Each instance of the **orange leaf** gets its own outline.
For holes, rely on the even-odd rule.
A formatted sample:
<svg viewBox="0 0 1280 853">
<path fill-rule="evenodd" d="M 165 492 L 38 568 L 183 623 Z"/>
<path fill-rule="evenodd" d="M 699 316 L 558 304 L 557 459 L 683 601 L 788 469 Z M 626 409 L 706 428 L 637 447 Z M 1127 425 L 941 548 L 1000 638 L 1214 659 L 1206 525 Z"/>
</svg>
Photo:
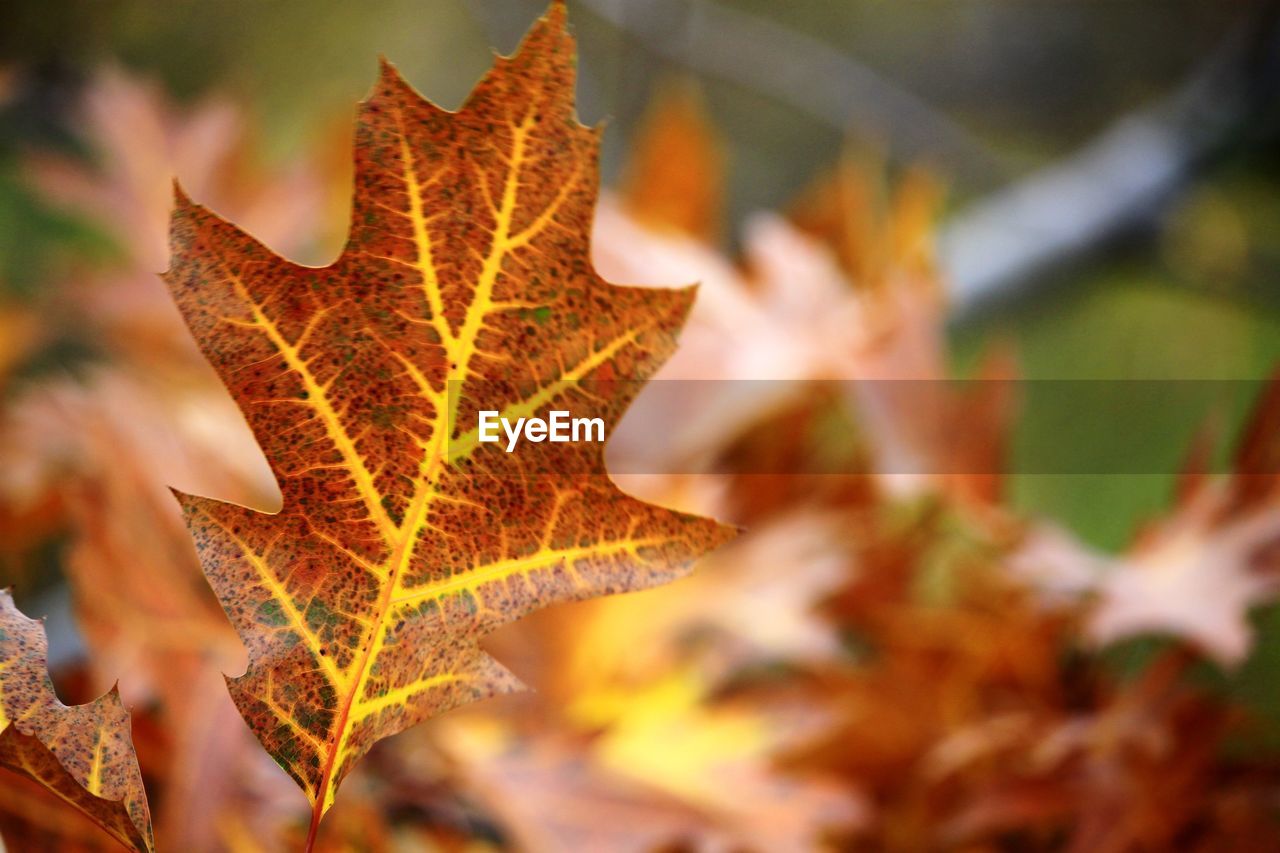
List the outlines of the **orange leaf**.
<svg viewBox="0 0 1280 853">
<path fill-rule="evenodd" d="M 1229 512 L 1240 513 L 1256 508 L 1275 496 L 1280 480 L 1280 386 L 1280 367 L 1274 372 L 1259 396 L 1234 453 L 1234 474 Z"/>
<path fill-rule="evenodd" d="M 123 844 L 136 851 L 150 851 L 153 847 L 150 815 L 130 731 L 129 716 L 115 690 L 86 705 L 67 707 L 58 700 L 47 672 L 47 640 L 41 624 L 20 614 L 8 592 L 0 592 L 0 764 L 35 781 L 93 820 Z"/>
<path fill-rule="evenodd" d="M 693 292 L 609 286 L 591 270 L 587 240 L 596 193 L 599 131 L 580 126 L 573 111 L 575 54 L 562 3 L 556 3 L 511 58 L 500 58 L 459 112 L 449 113 L 422 99 L 386 64 L 373 96 L 361 106 L 356 133 L 356 190 L 348 246 L 331 266 L 316 269 L 291 263 L 180 194 L 172 223 L 172 263 L 166 278 L 197 341 L 240 405 L 282 488 L 284 509 L 276 516 L 200 497 L 180 496 L 206 574 L 249 650 L 248 670 L 228 685 L 241 712 L 269 753 L 292 775 L 313 803 L 312 836 L 344 777 L 375 742 L 459 704 L 516 689 L 516 679 L 477 645 L 483 633 L 547 604 L 651 586 L 681 575 L 696 556 L 727 539 L 730 531 L 714 522 L 649 505 L 622 493 L 603 471 L 603 443 L 526 443 L 516 452 L 478 440 L 477 411 L 491 408 L 514 420 L 560 407 L 614 426 L 640 382 L 661 365 L 692 302 Z"/>
<path fill-rule="evenodd" d="M 874 151 L 849 145 L 834 168 L 820 175 L 791 206 L 789 217 L 798 228 L 819 238 L 831 248 L 854 285 L 869 292 L 882 291 L 897 278 L 904 278 L 917 287 L 928 291 L 936 287 L 936 272 L 933 256 L 933 229 L 942 194 L 936 178 L 919 166 L 905 171 L 890 189 L 883 157 Z"/>
<path fill-rule="evenodd" d="M 697 91 L 691 84 L 668 84 L 655 100 L 640 129 L 624 174 L 621 196 L 629 212 L 646 225 L 664 229 L 672 229 L 712 243 L 721 231 L 725 175 L 725 159 L 723 148 Z"/>
</svg>

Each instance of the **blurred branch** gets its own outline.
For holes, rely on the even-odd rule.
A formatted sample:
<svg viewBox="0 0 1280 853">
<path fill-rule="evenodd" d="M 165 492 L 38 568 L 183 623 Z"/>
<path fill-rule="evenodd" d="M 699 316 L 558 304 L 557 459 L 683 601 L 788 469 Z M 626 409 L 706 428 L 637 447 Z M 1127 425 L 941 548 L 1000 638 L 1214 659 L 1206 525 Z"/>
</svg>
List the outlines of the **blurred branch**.
<svg viewBox="0 0 1280 853">
<path fill-rule="evenodd" d="M 1259 6 L 1182 88 L 1140 112 L 1122 118 L 1072 156 L 1036 172 L 962 210 L 944 226 L 940 240 L 941 259 L 950 279 L 953 310 L 960 316 L 1058 267 L 1088 254 L 1120 236 L 1149 224 L 1206 162 L 1249 131 L 1280 92 L 1280 15 L 1273 1 Z"/>
<path fill-rule="evenodd" d="M 704 75 L 742 86 L 785 103 L 844 134 L 852 126 L 880 131 L 892 142 L 893 150 L 909 159 L 934 159 L 951 174 L 989 183 L 1004 172 L 994 154 L 979 140 L 924 101 L 827 44 L 764 18 L 723 5 L 715 0 L 578 0 L 578 4 L 644 45 L 652 53 Z"/>
</svg>

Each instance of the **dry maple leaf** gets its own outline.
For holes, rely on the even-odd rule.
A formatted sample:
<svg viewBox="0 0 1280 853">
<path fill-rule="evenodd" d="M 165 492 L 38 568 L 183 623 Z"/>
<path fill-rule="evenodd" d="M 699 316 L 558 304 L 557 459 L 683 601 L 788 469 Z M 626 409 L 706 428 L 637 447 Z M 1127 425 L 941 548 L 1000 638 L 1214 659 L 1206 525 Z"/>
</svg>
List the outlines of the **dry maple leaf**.
<svg viewBox="0 0 1280 853">
<path fill-rule="evenodd" d="M 1179 484 L 1179 502 L 1170 513 L 1147 524 L 1126 554 L 1114 557 L 1096 553 L 1074 538 L 1043 524 L 1030 532 L 1010 565 L 1042 588 L 1071 596 L 1097 594 L 1085 631 L 1095 644 L 1106 645 L 1139 635 L 1164 634 L 1181 638 L 1224 667 L 1235 667 L 1245 660 L 1253 646 L 1254 627 L 1249 620 L 1250 609 L 1274 600 L 1280 587 L 1280 507 L 1276 500 L 1276 424 L 1280 416 L 1280 375 L 1268 382 L 1238 438 L 1231 471 L 1217 479 L 1195 470 L 1203 451 L 1193 445 L 1189 472 Z"/>
<path fill-rule="evenodd" d="M 129 717 L 115 689 L 90 704 L 67 707 L 58 700 L 47 670 L 47 641 L 42 624 L 19 613 L 8 591 L 0 591 L 0 765 L 33 779 L 93 820 L 127 847 L 145 852 L 153 848 L 150 815 L 130 731 Z"/>
<path fill-rule="evenodd" d="M 479 648 L 479 636 L 539 606 L 654 585 L 682 574 L 694 558 L 731 535 L 715 522 L 652 506 L 622 493 L 603 472 L 602 443 L 527 444 L 516 453 L 477 441 L 476 411 L 492 408 L 513 419 L 572 403 L 575 415 L 601 417 L 611 430 L 638 383 L 662 363 L 692 301 L 692 290 L 612 287 L 591 270 L 587 239 L 596 191 L 599 132 L 579 125 L 573 110 L 575 52 L 562 3 L 555 3 L 511 58 L 500 58 L 458 113 L 446 112 L 417 95 L 388 64 L 358 118 L 353 226 L 344 253 L 328 268 L 293 265 L 178 193 L 168 282 L 197 341 L 238 402 L 282 487 L 284 509 L 275 516 L 205 498 L 180 496 L 204 569 L 249 651 L 248 671 L 228 683 L 236 703 L 267 751 L 293 776 L 313 803 L 311 839 L 343 778 L 375 742 L 450 707 L 516 688 L 516 678 Z"/>
</svg>

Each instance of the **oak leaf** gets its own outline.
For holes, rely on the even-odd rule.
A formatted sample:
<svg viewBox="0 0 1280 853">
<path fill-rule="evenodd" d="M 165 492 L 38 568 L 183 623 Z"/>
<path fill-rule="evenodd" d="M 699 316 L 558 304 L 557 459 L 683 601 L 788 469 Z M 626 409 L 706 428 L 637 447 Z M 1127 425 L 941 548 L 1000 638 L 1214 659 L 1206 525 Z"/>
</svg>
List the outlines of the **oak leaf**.
<svg viewBox="0 0 1280 853">
<path fill-rule="evenodd" d="M 91 703 L 68 707 L 58 700 L 47 670 L 47 641 L 42 624 L 19 613 L 9 592 L 0 590 L 0 765 L 34 780 L 89 817 L 128 848 L 146 852 L 153 848 L 150 814 L 131 735 L 129 717 L 115 689 Z"/>
<path fill-rule="evenodd" d="M 171 227 L 172 259 L 166 278 L 194 336 L 244 412 L 282 488 L 283 510 L 275 516 L 201 497 L 179 495 L 206 574 L 249 651 L 248 669 L 228 684 L 239 709 L 269 753 L 297 781 L 313 804 L 311 837 L 345 776 L 375 742 L 454 706 L 517 688 L 515 677 L 478 647 L 478 638 L 499 625 L 547 604 L 651 586 L 682 574 L 695 557 L 729 537 L 729 530 L 712 521 L 649 505 L 622 493 L 604 473 L 602 443 L 524 444 L 516 453 L 477 440 L 477 411 L 492 408 L 513 419 L 571 405 L 575 416 L 601 417 L 611 430 L 639 383 L 671 352 L 693 292 L 610 286 L 590 268 L 588 238 L 596 190 L 599 131 L 580 126 L 573 111 L 574 49 L 562 3 L 555 3 L 512 57 L 501 58 L 455 114 L 428 103 L 385 64 L 375 91 L 360 109 L 356 134 L 355 198 L 348 244 L 333 265 L 317 269 L 291 263 L 179 193 Z"/>
</svg>

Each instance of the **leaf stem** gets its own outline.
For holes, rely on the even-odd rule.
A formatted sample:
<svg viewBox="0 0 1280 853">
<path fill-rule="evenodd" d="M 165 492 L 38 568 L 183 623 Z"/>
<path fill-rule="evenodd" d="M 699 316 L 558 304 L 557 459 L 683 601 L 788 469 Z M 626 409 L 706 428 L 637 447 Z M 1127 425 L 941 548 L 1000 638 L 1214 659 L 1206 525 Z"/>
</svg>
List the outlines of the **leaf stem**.
<svg viewBox="0 0 1280 853">
<path fill-rule="evenodd" d="M 323 800 L 319 798 L 313 806 L 312 815 L 304 849 L 304 853 L 313 853 L 318 834 L 319 827 L 323 811 Z"/>
</svg>

